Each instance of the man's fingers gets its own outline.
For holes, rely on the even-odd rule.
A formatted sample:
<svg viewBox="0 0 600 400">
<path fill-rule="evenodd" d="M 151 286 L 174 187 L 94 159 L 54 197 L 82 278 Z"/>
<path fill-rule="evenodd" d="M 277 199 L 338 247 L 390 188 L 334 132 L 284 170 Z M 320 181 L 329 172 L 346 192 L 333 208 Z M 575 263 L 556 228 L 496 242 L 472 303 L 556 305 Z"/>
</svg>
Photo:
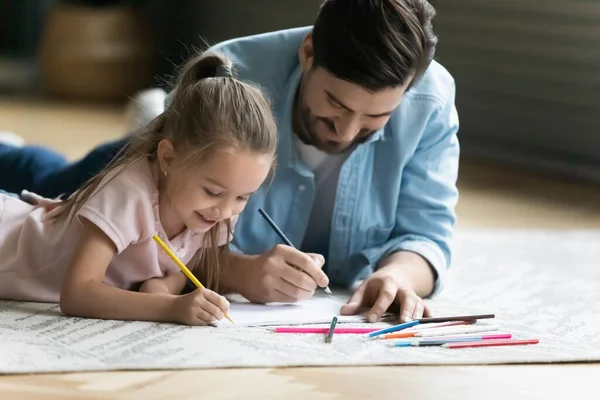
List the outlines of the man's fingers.
<svg viewBox="0 0 600 400">
<path fill-rule="evenodd" d="M 424 306 L 423 317 L 432 317 L 433 314 L 431 308 L 427 306 Z"/>
<path fill-rule="evenodd" d="M 305 253 L 311 258 L 312 258 L 319 268 L 322 268 L 325 262 L 325 261 L 324 257 L 320 254 L 312 253 Z"/>
<path fill-rule="evenodd" d="M 289 294 L 284 293 L 277 289 L 276 288 L 274 292 L 273 301 L 276 302 L 293 303 L 297 301 L 297 299 L 288 295 Z"/>
<path fill-rule="evenodd" d="M 282 280 L 286 281 L 293 286 L 301 290 L 308 291 L 313 291 L 317 288 L 317 283 L 306 273 L 288 265 L 281 269 L 281 277 L 280 282 Z M 284 290 L 288 295 L 294 296 L 294 294 Z"/>
<path fill-rule="evenodd" d="M 293 267 L 296 267 L 308 274 L 320 287 L 328 286 L 329 282 L 327 275 L 321 270 L 322 265 L 317 264 L 314 259 L 307 254 L 288 246 L 279 246 L 281 254 L 286 263 Z"/>
<path fill-rule="evenodd" d="M 400 322 L 402 323 L 411 321 L 413 319 L 413 315 L 416 305 L 416 299 L 412 296 L 406 294 L 402 300 L 401 298 L 400 311 Z"/>
<path fill-rule="evenodd" d="M 361 284 L 357 290 L 353 294 L 347 303 L 342 307 L 340 311 L 342 315 L 351 315 L 355 314 L 363 303 L 364 295 L 366 288 L 366 282 Z"/>
<path fill-rule="evenodd" d="M 394 301 L 396 296 L 397 288 L 391 281 L 385 280 L 382 284 L 378 293 L 377 298 L 370 311 L 368 317 L 369 322 L 374 322 L 378 321 L 381 317 L 387 310 Z"/>
<path fill-rule="evenodd" d="M 424 310 L 424 306 L 421 300 L 417 300 L 416 304 L 415 305 L 414 310 L 411 317 L 414 321 L 414 319 L 419 319 L 423 317 Z"/>
<path fill-rule="evenodd" d="M 275 289 L 279 292 L 284 294 L 293 301 L 304 299 L 311 297 L 314 292 L 316 288 L 315 282 L 311 279 L 304 273 L 296 270 L 291 270 L 295 273 L 301 275 L 298 279 L 304 282 L 304 287 L 299 287 L 296 283 L 290 282 L 285 278 L 285 276 L 280 279 L 278 279 L 275 285 Z"/>
</svg>

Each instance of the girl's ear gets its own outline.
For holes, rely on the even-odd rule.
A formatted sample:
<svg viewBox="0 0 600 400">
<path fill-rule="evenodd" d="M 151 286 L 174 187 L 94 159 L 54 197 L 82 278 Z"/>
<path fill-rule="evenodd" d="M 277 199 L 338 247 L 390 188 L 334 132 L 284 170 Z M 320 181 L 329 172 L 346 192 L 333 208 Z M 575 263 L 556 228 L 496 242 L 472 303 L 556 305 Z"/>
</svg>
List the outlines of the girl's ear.
<svg viewBox="0 0 600 400">
<path fill-rule="evenodd" d="M 163 176 L 168 175 L 171 171 L 176 157 L 175 150 L 172 143 L 169 139 L 162 139 L 158 145 L 157 152 L 158 160 L 160 171 Z"/>
</svg>

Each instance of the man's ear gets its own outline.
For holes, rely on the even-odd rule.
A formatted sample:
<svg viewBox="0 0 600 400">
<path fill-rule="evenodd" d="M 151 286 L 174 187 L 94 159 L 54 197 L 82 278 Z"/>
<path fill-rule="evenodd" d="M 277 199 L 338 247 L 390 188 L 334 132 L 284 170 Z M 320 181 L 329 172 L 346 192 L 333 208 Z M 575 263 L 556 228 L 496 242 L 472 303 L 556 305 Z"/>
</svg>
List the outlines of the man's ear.
<svg viewBox="0 0 600 400">
<path fill-rule="evenodd" d="M 304 72 L 308 72 L 311 68 L 313 64 L 314 56 L 312 37 L 312 32 L 309 32 L 305 37 L 299 49 L 299 58 L 300 64 Z"/>
<path fill-rule="evenodd" d="M 160 169 L 162 175 L 168 175 L 171 171 L 176 158 L 175 150 L 172 143 L 169 139 L 162 139 L 158 145 L 157 152 L 157 156 Z"/>
</svg>

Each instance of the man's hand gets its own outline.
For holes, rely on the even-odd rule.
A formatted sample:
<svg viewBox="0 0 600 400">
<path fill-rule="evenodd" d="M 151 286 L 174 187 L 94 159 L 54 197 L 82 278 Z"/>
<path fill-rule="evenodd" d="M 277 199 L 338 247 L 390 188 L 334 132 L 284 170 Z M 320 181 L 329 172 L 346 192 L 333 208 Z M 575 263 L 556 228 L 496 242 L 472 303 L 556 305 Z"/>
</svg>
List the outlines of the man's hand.
<svg viewBox="0 0 600 400">
<path fill-rule="evenodd" d="M 321 255 L 304 253 L 292 247 L 279 244 L 263 255 L 253 257 L 241 256 L 234 261 L 235 265 L 230 265 L 227 272 L 226 282 L 230 282 L 228 286 L 252 302 L 258 303 L 277 302 L 294 302 L 312 297 L 317 287 L 326 287 L 329 283 L 328 278 L 321 269 L 324 263 L 324 259 Z"/>
<path fill-rule="evenodd" d="M 419 256 L 413 253 L 398 252 L 384 261 L 383 266 L 366 279 L 356 291 L 345 306 L 340 310 L 343 315 L 356 314 L 361 307 L 371 307 L 367 317 L 370 322 L 377 322 L 393 303 L 400 304 L 400 322 L 407 322 L 411 320 L 430 316 L 431 312 L 424 303 L 421 297 L 430 292 L 433 285 L 433 274 L 427 262 Z"/>
</svg>

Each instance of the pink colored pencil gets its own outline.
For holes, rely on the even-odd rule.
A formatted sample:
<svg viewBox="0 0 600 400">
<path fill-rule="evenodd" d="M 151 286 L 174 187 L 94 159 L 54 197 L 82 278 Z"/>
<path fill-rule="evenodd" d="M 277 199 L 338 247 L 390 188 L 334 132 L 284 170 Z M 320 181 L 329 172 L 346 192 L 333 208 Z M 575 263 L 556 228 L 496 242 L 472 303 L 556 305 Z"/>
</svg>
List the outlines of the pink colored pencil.
<svg viewBox="0 0 600 400">
<path fill-rule="evenodd" d="M 473 342 L 460 342 L 443 344 L 441 347 L 452 349 L 463 348 L 483 347 L 498 346 L 524 345 L 532 344 L 540 343 L 538 339 L 515 340 L 507 339 L 509 340 L 504 340 L 489 340 Z"/>
<path fill-rule="evenodd" d="M 274 332 L 279 333 L 305 333 L 326 334 L 329 332 L 329 328 L 325 327 L 321 328 L 322 327 L 278 327 L 274 329 Z M 379 328 L 335 328 L 334 331 L 335 334 L 359 334 L 370 333 L 379 330 Z"/>
</svg>

